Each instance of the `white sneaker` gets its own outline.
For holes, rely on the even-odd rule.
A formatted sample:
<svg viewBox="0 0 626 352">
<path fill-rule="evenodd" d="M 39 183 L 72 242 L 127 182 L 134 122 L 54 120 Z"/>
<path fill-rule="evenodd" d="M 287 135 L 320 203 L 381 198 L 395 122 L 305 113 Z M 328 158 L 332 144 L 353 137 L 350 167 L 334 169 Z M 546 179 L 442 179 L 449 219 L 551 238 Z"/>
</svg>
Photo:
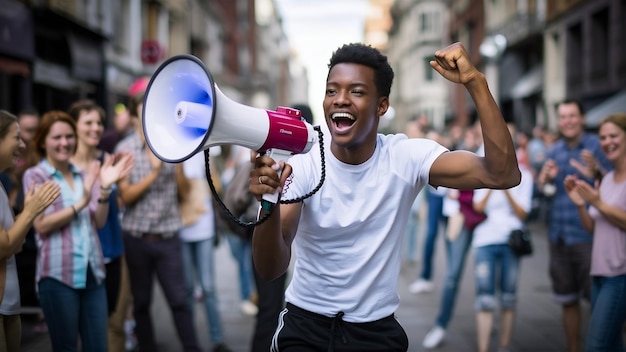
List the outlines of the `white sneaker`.
<svg viewBox="0 0 626 352">
<path fill-rule="evenodd" d="M 255 304 L 248 300 L 246 300 L 241 303 L 240 307 L 242 312 L 246 315 L 251 316 L 255 316 L 258 312 L 258 308 Z"/>
<path fill-rule="evenodd" d="M 409 286 L 409 292 L 415 294 L 417 294 L 431 292 L 434 290 L 434 285 L 432 281 L 430 281 L 422 279 L 418 279 Z"/>
<path fill-rule="evenodd" d="M 431 329 L 425 337 L 423 341 L 423 347 L 427 349 L 431 349 L 437 347 L 443 340 L 445 336 L 446 330 L 438 326 L 435 326 L 435 327 Z"/>
</svg>

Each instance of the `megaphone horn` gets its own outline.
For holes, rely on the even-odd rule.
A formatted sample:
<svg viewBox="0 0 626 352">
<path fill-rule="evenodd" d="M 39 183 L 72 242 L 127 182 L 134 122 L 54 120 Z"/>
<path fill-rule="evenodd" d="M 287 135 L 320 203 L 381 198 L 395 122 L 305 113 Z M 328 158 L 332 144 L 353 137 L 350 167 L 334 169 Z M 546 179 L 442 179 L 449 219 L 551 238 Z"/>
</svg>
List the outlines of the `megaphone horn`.
<svg viewBox="0 0 626 352">
<path fill-rule="evenodd" d="M 199 59 L 191 55 L 178 55 L 170 58 L 160 65 L 150 80 L 145 94 L 142 115 L 143 130 L 147 144 L 153 153 L 163 161 L 174 163 L 182 162 L 195 154 L 212 146 L 234 144 L 261 152 L 272 150 L 280 150 L 288 154 L 306 153 L 317 141 L 317 135 L 313 127 L 303 120 L 299 110 L 279 106 L 275 111 L 256 108 L 237 103 L 229 99 L 220 91 L 206 67 Z"/>
</svg>

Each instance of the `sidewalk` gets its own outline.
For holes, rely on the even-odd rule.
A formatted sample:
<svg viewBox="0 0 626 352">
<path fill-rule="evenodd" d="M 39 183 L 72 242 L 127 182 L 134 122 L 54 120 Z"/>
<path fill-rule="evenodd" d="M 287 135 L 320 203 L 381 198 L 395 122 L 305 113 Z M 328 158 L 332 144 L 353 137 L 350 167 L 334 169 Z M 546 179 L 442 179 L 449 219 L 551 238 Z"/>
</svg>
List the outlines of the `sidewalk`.
<svg viewBox="0 0 626 352">
<path fill-rule="evenodd" d="M 548 275 L 548 249 L 545 228 L 533 222 L 532 226 L 535 251 L 532 257 L 523 259 L 519 288 L 519 301 L 511 348 L 511 352 L 560 352 L 565 350 L 564 334 L 562 328 L 560 307 L 551 301 L 550 283 Z M 408 292 L 408 287 L 417 277 L 420 267 L 419 263 L 403 267 L 399 283 L 399 293 L 401 297 L 401 304 L 397 312 L 397 317 L 409 336 L 410 345 L 409 352 L 425 351 L 421 346 L 422 339 L 433 325 L 438 310 L 443 279 L 445 272 L 445 255 L 442 237 L 437 240 L 436 258 L 434 269 L 435 291 L 427 294 L 414 295 Z M 222 241 L 216 252 L 217 271 L 220 303 L 226 344 L 235 352 L 247 352 L 255 318 L 240 313 L 238 287 L 235 263 L 230 254 L 227 242 Z M 476 344 L 473 303 L 475 295 L 472 269 L 474 257 L 470 254 L 467 259 L 455 312 L 443 344 L 433 351 L 444 352 L 474 351 Z M 157 286 L 153 308 L 153 315 L 160 352 L 179 352 L 180 348 L 169 310 Z M 29 331 L 29 325 L 25 322 L 22 351 L 45 352 L 50 350 L 48 335 Z M 200 342 L 204 351 L 210 351 L 211 346 L 205 321 L 204 312 L 198 302 L 195 313 Z M 496 316 L 492 347 L 495 352 L 497 345 L 497 331 L 498 321 Z M 585 304 L 584 315 L 587 320 L 588 308 Z M 423 238 L 419 238 L 420 245 Z"/>
</svg>

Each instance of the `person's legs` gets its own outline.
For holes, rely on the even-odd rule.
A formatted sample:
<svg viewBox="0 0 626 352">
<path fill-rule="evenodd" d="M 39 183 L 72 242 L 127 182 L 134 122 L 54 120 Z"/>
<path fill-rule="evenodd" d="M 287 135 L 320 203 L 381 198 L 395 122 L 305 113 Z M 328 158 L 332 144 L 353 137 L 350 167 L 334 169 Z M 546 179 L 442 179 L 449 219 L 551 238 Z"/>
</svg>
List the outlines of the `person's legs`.
<svg viewBox="0 0 626 352">
<path fill-rule="evenodd" d="M 580 335 L 581 314 L 579 302 L 581 290 L 583 289 L 585 279 L 579 277 L 582 273 L 582 269 L 583 265 L 576 265 L 576 261 L 584 261 L 576 258 L 576 248 L 584 248 L 580 245 L 568 246 L 561 242 L 553 243 L 549 243 L 550 255 L 550 259 L 549 268 L 552 285 L 554 300 L 562 306 L 562 318 L 568 352 L 578 352 L 580 348 L 581 333 Z M 587 266 L 586 276 L 589 276 L 589 267 Z"/>
<path fill-rule="evenodd" d="M 448 325 L 454 310 L 459 284 L 464 269 L 466 256 L 471 242 L 471 232 L 464 228 L 458 237 L 453 241 L 446 240 L 447 265 L 445 282 L 440 306 L 440 312 L 436 321 L 437 325 L 445 329 Z"/>
<path fill-rule="evenodd" d="M 153 244 L 145 240 L 139 239 L 126 234 L 124 237 L 125 243 L 127 265 L 131 290 L 133 299 L 133 314 L 136 322 L 135 329 L 135 333 L 137 337 L 138 346 L 141 351 L 157 351 L 156 343 L 150 310 L 153 288 L 153 278 L 156 266 L 150 249 Z"/>
<path fill-rule="evenodd" d="M 612 351 L 619 352 L 624 351 L 622 332 L 623 327 L 626 320 L 626 274 L 614 277 L 594 277 L 592 283 L 592 313 L 588 328 L 585 351 L 589 352 Z"/>
<path fill-rule="evenodd" d="M 403 245 L 404 251 L 403 258 L 406 262 L 413 263 L 415 260 L 415 251 L 417 242 L 418 222 L 418 213 L 413 211 L 409 214 L 409 218 L 407 224 L 403 241 Z"/>
<path fill-rule="evenodd" d="M 108 311 L 108 316 L 114 313 L 119 295 L 120 284 L 121 268 L 121 257 L 113 259 L 105 265 L 106 275 L 105 282 L 106 292 Z"/>
<path fill-rule="evenodd" d="M 38 283 L 40 304 L 45 317 L 51 342 L 52 347 L 54 351 L 67 351 L 69 352 L 78 351 L 79 307 L 80 300 L 78 291 L 66 285 L 55 279 L 49 278 L 43 278 Z"/>
<path fill-rule="evenodd" d="M 477 343 L 479 352 L 487 352 L 489 349 L 489 344 L 493 323 L 493 312 L 496 306 L 495 295 L 495 267 L 496 257 L 498 253 L 496 246 L 489 245 L 485 246 L 477 247 L 475 253 L 475 261 L 474 270 L 476 286 L 476 298 L 475 303 L 477 330 Z"/>
<path fill-rule="evenodd" d="M 284 294 L 287 277 L 287 272 L 276 279 L 269 281 L 263 279 L 255 272 L 255 279 L 258 295 L 258 313 L 256 319 L 251 348 L 251 352 L 264 352 L 269 351 L 274 333 L 277 327 L 279 315 L 284 307 Z"/>
<path fill-rule="evenodd" d="M 440 310 L 435 322 L 435 326 L 431 329 L 425 337 L 422 343 L 423 347 L 429 349 L 438 346 L 444 339 L 447 327 L 454 311 L 458 289 L 459 282 L 463 273 L 466 257 L 471 241 L 471 232 L 464 228 L 456 239 L 453 242 L 446 238 L 446 276 L 440 304 Z"/>
<path fill-rule="evenodd" d="M 214 252 L 213 239 L 209 239 L 198 242 L 196 246 L 196 266 L 200 282 L 202 289 L 207 321 L 209 326 L 209 332 L 213 343 L 218 344 L 223 343 L 222 323 L 219 308 L 219 301 L 217 295 L 217 290 L 215 280 L 215 271 Z"/>
<path fill-rule="evenodd" d="M 517 301 L 517 289 L 519 274 L 519 269 L 520 261 L 519 257 L 515 256 L 508 245 L 500 245 L 500 261 L 501 265 L 500 276 L 501 306 L 502 309 L 501 316 L 499 347 L 505 349 L 509 347 L 512 331 L 514 325 L 515 309 Z"/>
<path fill-rule="evenodd" d="M 186 292 L 182 256 L 181 242 L 179 237 L 175 236 L 171 238 L 149 243 L 155 252 L 157 259 L 155 263 L 156 274 L 173 316 L 175 326 L 180 341 L 185 351 L 199 351 L 199 346 L 197 341 L 195 328 L 187 300 L 187 296 Z"/>
<path fill-rule="evenodd" d="M 573 302 L 573 303 L 562 305 L 562 319 L 566 336 L 567 348 L 569 352 L 578 352 L 580 343 L 580 335 L 581 313 L 580 306 L 579 302 Z"/>
<path fill-rule="evenodd" d="M 19 351 L 21 342 L 21 319 L 19 314 L 7 315 L 0 314 L 0 351 L 15 352 Z"/>
<path fill-rule="evenodd" d="M 250 299 L 251 294 L 254 290 L 251 286 L 250 278 L 252 277 L 250 253 L 251 253 L 251 249 L 246 247 L 245 241 L 241 238 L 233 234 L 227 234 L 227 239 L 233 258 L 237 261 L 240 289 L 240 294 L 243 301 Z M 243 258 L 248 254 L 247 259 Z"/>
<path fill-rule="evenodd" d="M 188 242 L 182 241 L 181 243 L 182 251 L 181 251 L 184 270 L 185 288 L 188 306 L 193 319 L 195 305 L 195 301 L 194 294 L 196 277 L 197 273 L 197 269 L 195 265 L 196 259 L 195 255 L 196 255 L 197 242 Z"/>
<path fill-rule="evenodd" d="M 429 190 L 427 196 L 428 205 L 427 228 L 426 239 L 425 237 L 424 244 L 422 266 L 420 277 L 423 280 L 430 281 L 432 276 L 432 265 L 435 249 L 436 240 L 439 229 L 439 224 L 441 220 L 443 203 L 443 196 L 437 194 Z"/>
<path fill-rule="evenodd" d="M 79 290 L 80 296 L 79 329 L 82 351 L 107 352 L 107 322 L 108 318 L 107 297 L 106 287 L 104 282 L 98 284 L 90 268 L 88 270 L 86 288 Z"/>
<path fill-rule="evenodd" d="M 125 351 L 125 344 L 126 336 L 124 328 L 127 312 L 130 306 L 132 298 L 130 292 L 130 285 L 128 277 L 128 270 L 124 254 L 120 259 L 120 284 L 119 293 L 116 306 L 113 312 L 109 317 L 108 324 L 108 340 L 109 352 Z"/>
</svg>

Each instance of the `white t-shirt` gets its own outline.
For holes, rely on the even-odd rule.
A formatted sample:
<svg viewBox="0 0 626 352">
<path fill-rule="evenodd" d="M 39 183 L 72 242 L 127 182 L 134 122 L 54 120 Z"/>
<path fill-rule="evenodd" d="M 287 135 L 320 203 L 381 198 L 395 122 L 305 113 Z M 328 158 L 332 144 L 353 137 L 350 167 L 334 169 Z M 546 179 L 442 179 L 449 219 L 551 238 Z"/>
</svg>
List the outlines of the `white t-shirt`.
<svg viewBox="0 0 626 352">
<path fill-rule="evenodd" d="M 458 191 L 443 187 L 438 187 L 446 192 L 443 200 L 442 209 L 442 214 L 447 217 L 455 215 L 460 212 L 460 204 L 458 200 Z M 452 195 L 453 192 L 456 192 L 457 194 L 453 196 Z"/>
<path fill-rule="evenodd" d="M 214 213 L 210 195 L 205 188 L 200 191 L 207 193 L 204 204 L 207 211 L 199 217 L 197 221 L 181 229 L 179 235 L 182 241 L 187 242 L 194 242 L 213 238 L 215 234 Z M 205 158 L 203 152 L 199 152 L 184 162 L 183 163 L 183 168 L 185 176 L 190 179 L 203 179 L 207 184 L 208 189 L 208 181 L 206 181 L 206 175 Z M 193 192 L 200 190 L 190 190 Z"/>
<path fill-rule="evenodd" d="M 495 244 L 503 244 L 508 242 L 509 235 L 512 230 L 519 229 L 523 226 L 523 222 L 515 213 L 503 190 L 491 190 L 491 193 L 484 209 L 487 218 L 476 227 L 473 234 L 472 246 L 477 247 Z M 528 213 L 531 208 L 533 189 L 533 177 L 529 170 L 520 165 L 521 176 L 521 180 L 520 184 L 508 190 L 510 194 L 517 204 Z M 474 191 L 473 201 L 475 205 L 484 199 L 490 191 L 487 189 L 478 189 Z"/>
<path fill-rule="evenodd" d="M 411 207 L 418 192 L 428 183 L 430 167 L 436 158 L 448 149 L 431 140 L 425 139 L 408 139 L 404 134 L 392 135 L 379 135 L 374 155 L 367 161 L 359 165 L 350 165 L 341 162 L 334 157 L 329 147 L 330 141 L 325 141 L 326 179 L 320 190 L 304 202 L 296 237 L 294 241 L 295 261 L 292 279 L 286 291 L 286 301 L 304 309 L 327 316 L 334 316 L 340 311 L 344 312 L 344 320 L 350 322 L 370 322 L 393 314 L 400 303 L 397 288 L 400 265 L 400 249 Z M 282 200 L 291 200 L 308 193 L 316 187 L 321 177 L 321 163 L 319 149 L 313 148 L 311 152 L 294 156 L 287 162 L 293 167 L 293 172 L 284 187 Z"/>
</svg>

